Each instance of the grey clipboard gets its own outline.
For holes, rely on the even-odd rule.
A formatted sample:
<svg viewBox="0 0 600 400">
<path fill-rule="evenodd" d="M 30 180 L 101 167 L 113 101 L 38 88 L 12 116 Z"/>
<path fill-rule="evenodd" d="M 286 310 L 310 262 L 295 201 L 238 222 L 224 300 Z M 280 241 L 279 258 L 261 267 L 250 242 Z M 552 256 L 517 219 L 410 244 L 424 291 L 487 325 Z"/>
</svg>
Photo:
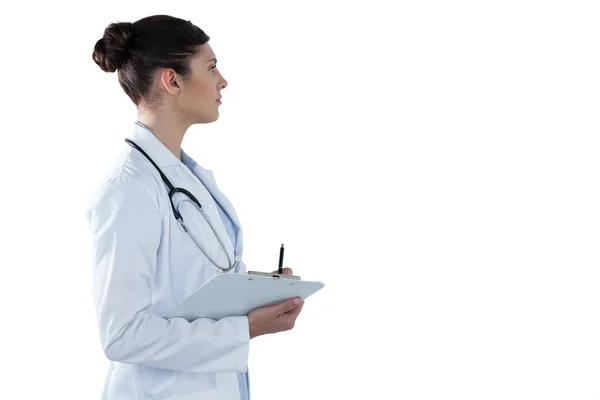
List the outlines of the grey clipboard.
<svg viewBox="0 0 600 400">
<path fill-rule="evenodd" d="M 197 289 L 193 293 L 162 316 L 167 319 L 181 317 L 190 322 L 198 318 L 209 318 L 217 320 L 229 316 L 246 316 L 252 309 L 280 302 L 290 298 L 299 296 L 304 300 L 325 286 L 322 282 L 314 281 L 306 281 L 268 276 L 233 273 L 222 273 L 214 276 Z"/>
</svg>

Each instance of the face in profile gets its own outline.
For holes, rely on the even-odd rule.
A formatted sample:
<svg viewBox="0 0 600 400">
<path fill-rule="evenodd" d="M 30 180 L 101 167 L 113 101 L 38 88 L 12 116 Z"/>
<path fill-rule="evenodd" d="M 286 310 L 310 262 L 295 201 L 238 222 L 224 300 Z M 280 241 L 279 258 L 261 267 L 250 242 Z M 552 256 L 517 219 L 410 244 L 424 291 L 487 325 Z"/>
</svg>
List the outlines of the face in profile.
<svg viewBox="0 0 600 400">
<path fill-rule="evenodd" d="M 192 124 L 199 123 L 207 123 L 212 122 L 218 119 L 221 93 L 221 90 L 227 86 L 227 82 L 220 73 L 216 65 L 217 64 L 216 57 L 209 44 L 198 46 L 200 54 L 190 59 L 191 76 L 186 80 L 182 81 L 179 95 L 174 99 L 183 114 L 184 118 L 190 120 Z"/>
</svg>

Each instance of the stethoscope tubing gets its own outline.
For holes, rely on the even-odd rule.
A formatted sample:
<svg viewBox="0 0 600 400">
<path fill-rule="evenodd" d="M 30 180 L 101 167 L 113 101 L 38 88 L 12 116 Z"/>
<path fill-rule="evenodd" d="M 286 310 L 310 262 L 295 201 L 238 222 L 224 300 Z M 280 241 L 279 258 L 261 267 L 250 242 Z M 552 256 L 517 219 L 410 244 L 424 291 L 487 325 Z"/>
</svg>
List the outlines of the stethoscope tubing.
<svg viewBox="0 0 600 400">
<path fill-rule="evenodd" d="M 226 273 L 234 268 L 237 261 L 231 262 L 231 258 L 228 253 L 223 242 L 205 213 L 200 202 L 196 198 L 195 196 L 186 189 L 174 187 L 169 180 L 152 159 L 144 150 L 135 143 L 129 139 L 124 139 L 128 144 L 142 153 L 152 164 L 159 173 L 163 181 L 167 187 L 172 210 L 176 219 L 184 230 L 196 245 L 212 264 Z M 175 193 L 182 193 L 190 198 L 194 205 L 202 215 L 210 227 L 224 252 L 228 260 L 229 267 L 223 268 L 210 257 L 204 249 L 202 245 L 196 240 L 183 221 L 181 214 L 174 204 L 173 197 Z M 187 202 L 191 200 L 183 200 Z"/>
</svg>

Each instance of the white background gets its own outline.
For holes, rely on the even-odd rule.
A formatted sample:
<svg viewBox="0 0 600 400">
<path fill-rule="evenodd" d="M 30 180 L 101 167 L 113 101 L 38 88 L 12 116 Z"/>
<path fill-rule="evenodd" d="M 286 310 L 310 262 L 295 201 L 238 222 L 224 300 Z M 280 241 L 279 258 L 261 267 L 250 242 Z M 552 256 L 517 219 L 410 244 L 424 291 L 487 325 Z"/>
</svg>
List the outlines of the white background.
<svg viewBox="0 0 600 400">
<path fill-rule="evenodd" d="M 271 271 L 277 267 L 279 245 L 286 243 L 285 264 L 305 279 L 323 281 L 327 286 L 307 302 L 294 331 L 257 338 L 251 342 L 250 373 L 253 399 L 385 398 L 390 399 L 600 399 L 600 222 L 599 155 L 600 60 L 598 48 L 600 14 L 593 1 L 426 1 L 412 2 L 282 1 L 223 2 L 105 1 L 100 3 L 24 2 L 3 9 L 0 56 L 3 99 L 1 147 L 2 223 L 0 294 L 2 380 L 0 399 L 99 399 L 108 363 L 100 346 L 91 291 L 91 245 L 84 214 L 91 191 L 137 117 L 135 107 L 119 87 L 116 74 L 103 73 L 90 56 L 108 23 L 135 20 L 153 14 L 168 14 L 191 20 L 209 35 L 227 86 L 218 122 L 190 127 L 182 145 L 202 166 L 213 171 L 221 189 L 233 203 L 244 227 L 245 259 L 249 269 Z"/>
</svg>

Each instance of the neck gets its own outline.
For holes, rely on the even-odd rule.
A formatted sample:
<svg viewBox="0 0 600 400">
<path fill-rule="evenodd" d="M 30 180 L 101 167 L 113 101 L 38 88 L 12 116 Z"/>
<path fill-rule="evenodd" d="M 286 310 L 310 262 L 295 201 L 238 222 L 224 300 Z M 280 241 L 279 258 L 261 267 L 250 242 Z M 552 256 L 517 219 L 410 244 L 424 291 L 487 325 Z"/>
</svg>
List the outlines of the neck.
<svg viewBox="0 0 600 400">
<path fill-rule="evenodd" d="M 138 121 L 148 127 L 159 141 L 174 154 L 177 159 L 181 160 L 181 145 L 186 131 L 190 124 L 185 122 L 182 118 L 167 112 L 139 111 L 138 114 Z"/>
</svg>

